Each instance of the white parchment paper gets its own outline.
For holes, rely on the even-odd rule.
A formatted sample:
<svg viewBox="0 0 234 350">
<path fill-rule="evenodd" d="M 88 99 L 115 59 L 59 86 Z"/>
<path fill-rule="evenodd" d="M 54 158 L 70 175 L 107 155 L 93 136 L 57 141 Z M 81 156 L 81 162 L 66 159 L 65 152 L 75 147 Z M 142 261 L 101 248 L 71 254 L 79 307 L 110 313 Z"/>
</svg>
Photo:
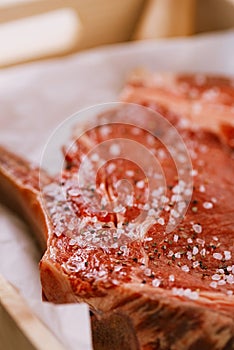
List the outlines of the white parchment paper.
<svg viewBox="0 0 234 350">
<path fill-rule="evenodd" d="M 82 108 L 99 103 L 117 101 L 119 93 L 129 72 L 137 67 L 144 67 L 150 70 L 157 70 L 191 72 L 202 72 L 220 74 L 234 75 L 234 31 L 199 36 L 194 38 L 140 42 L 115 45 L 85 52 L 67 58 L 47 61 L 6 69 L 0 71 L 0 143 L 12 150 L 38 163 L 44 146 L 48 138 L 56 126 L 65 119 Z M 91 349 L 90 327 L 87 307 L 83 305 L 54 306 L 47 304 L 42 307 L 41 298 L 41 290 L 38 272 L 38 263 L 40 256 L 32 240 L 24 223 L 17 218 L 5 208 L 0 207 L 0 272 L 20 290 L 35 311 L 60 339 L 63 339 L 67 349 Z"/>
</svg>

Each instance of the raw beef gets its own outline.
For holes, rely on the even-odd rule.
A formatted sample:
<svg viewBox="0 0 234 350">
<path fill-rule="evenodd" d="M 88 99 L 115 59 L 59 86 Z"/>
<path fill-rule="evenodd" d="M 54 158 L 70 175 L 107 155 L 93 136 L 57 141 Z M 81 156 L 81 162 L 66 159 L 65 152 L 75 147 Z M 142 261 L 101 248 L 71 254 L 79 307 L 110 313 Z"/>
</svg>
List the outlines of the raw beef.
<svg viewBox="0 0 234 350">
<path fill-rule="evenodd" d="M 2 148 L 0 155 L 0 198 L 16 210 L 27 220 L 42 244 L 46 242 L 47 248 L 40 263 L 40 272 L 44 299 L 56 303 L 87 302 L 92 312 L 94 349 L 132 349 L 185 350 L 208 349 L 225 350 L 234 349 L 234 200 L 234 166 L 232 146 L 232 139 L 223 133 L 223 125 L 230 129 L 233 125 L 233 104 L 234 88 L 228 79 L 184 77 L 179 78 L 169 75 L 169 82 L 161 77 L 160 87 L 143 79 L 128 85 L 122 96 L 125 101 L 138 103 L 159 112 L 176 127 L 186 146 L 191 158 L 192 168 L 186 163 L 182 170 L 188 170 L 192 181 L 192 192 L 186 179 L 180 181 L 174 158 L 160 140 L 165 131 L 159 122 L 149 126 L 153 134 L 148 133 L 148 119 L 127 106 L 109 110 L 98 116 L 97 120 L 115 120 L 107 126 L 102 123 L 77 139 L 75 129 L 72 139 L 72 147 L 64 147 L 65 168 L 54 178 L 41 171 L 39 184 L 39 169 Z M 121 143 L 116 142 L 122 138 L 132 141 L 124 146 L 129 159 L 121 158 Z M 149 161 L 152 154 L 160 160 L 160 167 L 154 169 Z M 93 151 L 89 159 L 84 158 L 101 143 L 105 144 L 101 154 Z M 103 165 L 101 161 L 102 152 L 110 152 L 110 159 Z M 194 99 L 201 103 L 198 115 L 194 112 Z M 210 93 L 204 97 L 203 80 L 208 84 Z M 175 224 L 173 230 L 167 230 L 169 220 Z M 177 93 L 178 84 L 185 88 Z M 81 171 L 83 182 L 78 179 Z M 215 93 L 217 103 L 212 101 Z M 135 149 L 135 144 L 144 146 Z M 143 167 L 138 166 L 136 158 Z M 123 119 L 129 124 L 122 124 Z"/>
</svg>

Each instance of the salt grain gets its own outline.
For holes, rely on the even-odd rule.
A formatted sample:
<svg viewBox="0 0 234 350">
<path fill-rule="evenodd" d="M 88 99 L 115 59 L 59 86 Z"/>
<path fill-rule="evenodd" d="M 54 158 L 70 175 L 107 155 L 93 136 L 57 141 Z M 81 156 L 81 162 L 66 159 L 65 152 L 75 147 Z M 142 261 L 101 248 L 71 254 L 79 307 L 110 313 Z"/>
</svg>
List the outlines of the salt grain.
<svg viewBox="0 0 234 350">
<path fill-rule="evenodd" d="M 232 275 L 228 275 L 226 281 L 228 282 L 226 283 L 233 284 L 234 284 L 234 276 Z"/>
<path fill-rule="evenodd" d="M 181 297 L 184 296 L 190 299 L 195 300 L 199 298 L 199 296 L 198 292 L 194 291 L 190 290 L 192 289 L 186 288 L 188 289 L 178 288 L 174 287 L 173 289 L 172 287 L 172 292 L 174 295 L 181 296 Z"/>
<path fill-rule="evenodd" d="M 177 194 L 181 193 L 181 187 L 178 185 L 177 185 L 173 187 L 172 190 L 173 193 Z"/>
<path fill-rule="evenodd" d="M 224 251 L 224 254 L 225 260 L 230 260 L 231 258 L 231 252 L 229 251 Z"/>
<path fill-rule="evenodd" d="M 70 239 L 69 244 L 71 246 L 73 246 L 78 242 L 74 239 Z"/>
<path fill-rule="evenodd" d="M 147 203 L 143 206 L 143 210 L 148 211 L 150 209 L 150 205 Z"/>
<path fill-rule="evenodd" d="M 164 225 L 165 224 L 165 220 L 163 218 L 159 218 L 158 221 L 158 222 L 160 225 Z"/>
<path fill-rule="evenodd" d="M 120 205 L 117 206 L 112 210 L 116 213 L 125 213 L 126 212 L 126 208 L 124 207 L 120 204 Z"/>
<path fill-rule="evenodd" d="M 167 256 L 170 257 L 172 257 L 174 255 L 173 251 L 170 250 Z"/>
<path fill-rule="evenodd" d="M 203 193 L 205 192 L 205 186 L 204 185 L 200 185 L 199 190 L 202 194 Z"/>
<path fill-rule="evenodd" d="M 218 253 L 213 253 L 213 257 L 218 260 L 222 260 L 222 254 Z"/>
<path fill-rule="evenodd" d="M 193 224 L 192 226 L 193 230 L 197 233 L 201 233 L 202 231 L 202 226 L 198 224 Z"/>
<path fill-rule="evenodd" d="M 145 275 L 147 276 L 151 276 L 151 272 L 152 274 L 151 269 L 147 268 L 146 268 L 144 272 Z"/>
<path fill-rule="evenodd" d="M 176 218 L 178 218 L 180 215 L 176 210 L 172 209 L 171 211 L 171 215 Z"/>
<path fill-rule="evenodd" d="M 134 176 L 134 171 L 130 170 L 127 170 L 126 173 L 127 176 L 132 177 Z"/>
<path fill-rule="evenodd" d="M 116 156 L 120 155 L 121 150 L 119 145 L 117 144 L 112 144 L 110 147 L 109 151 L 111 155 Z"/>
<path fill-rule="evenodd" d="M 217 281 L 219 281 L 221 277 L 220 276 L 219 274 L 214 274 L 213 276 L 212 274 L 212 278 L 211 276 L 212 280 Z"/>
<path fill-rule="evenodd" d="M 210 287 L 213 288 L 217 288 L 217 282 L 214 281 L 210 283 Z"/>
<path fill-rule="evenodd" d="M 199 293 L 195 291 L 193 291 L 192 293 L 191 291 L 189 298 L 193 300 L 197 300 L 199 297 Z"/>
<path fill-rule="evenodd" d="M 202 245 L 203 247 L 205 243 L 205 241 L 199 238 L 197 238 L 196 241 L 197 243 Z"/>
<path fill-rule="evenodd" d="M 138 181 L 136 185 L 139 189 L 143 189 L 145 185 L 145 183 L 142 179 L 141 181 Z"/>
<path fill-rule="evenodd" d="M 80 190 L 73 188 L 75 189 L 70 189 L 68 192 L 70 196 L 78 196 L 80 192 L 78 191 Z"/>
<path fill-rule="evenodd" d="M 161 195 L 161 202 L 164 203 L 168 203 L 169 202 L 169 198 L 163 195 L 162 197 Z"/>
<path fill-rule="evenodd" d="M 188 196 L 192 195 L 193 191 L 194 190 L 187 188 L 189 189 L 185 189 L 184 191 L 184 195 L 187 196 Z"/>
<path fill-rule="evenodd" d="M 100 130 L 100 134 L 103 136 L 107 136 L 111 131 L 111 128 L 107 126 L 103 125 L 105 126 L 101 126 Z"/>
<path fill-rule="evenodd" d="M 169 281 L 172 282 L 176 281 L 175 280 L 175 279 L 174 275 L 170 275 L 169 277 Z"/>
<path fill-rule="evenodd" d="M 189 272 L 189 267 L 187 265 L 183 265 L 181 268 L 181 270 L 185 272 Z"/>
<path fill-rule="evenodd" d="M 194 245 L 192 253 L 193 255 L 197 255 L 199 251 L 197 247 L 195 246 Z"/>
<path fill-rule="evenodd" d="M 107 170 L 110 175 L 116 168 L 116 165 L 114 163 L 110 163 L 107 167 Z"/>
<path fill-rule="evenodd" d="M 157 213 L 154 209 L 150 209 L 148 212 L 148 215 L 151 216 L 156 216 L 157 214 Z"/>
<path fill-rule="evenodd" d="M 218 285 L 225 285 L 226 283 L 226 281 L 224 280 L 219 280 L 218 283 Z"/>
<path fill-rule="evenodd" d="M 193 169 L 192 171 L 191 169 L 190 175 L 194 177 L 195 176 L 197 176 L 198 172 L 197 170 Z"/>
<path fill-rule="evenodd" d="M 209 209 L 213 208 L 213 204 L 210 202 L 205 202 L 204 201 L 203 206 L 205 209 Z"/>
<path fill-rule="evenodd" d="M 206 254 L 206 249 L 204 247 L 200 252 L 201 256 L 205 256 Z"/>
<path fill-rule="evenodd" d="M 187 255 L 188 260 L 192 260 L 193 257 L 191 252 L 189 251 L 188 250 Z"/>
<path fill-rule="evenodd" d="M 161 282 L 160 280 L 156 278 L 156 280 L 155 278 L 152 282 L 153 287 L 159 287 Z"/>
<path fill-rule="evenodd" d="M 174 202 L 178 202 L 182 200 L 184 198 L 182 196 L 178 194 L 174 194 L 173 196 L 172 194 L 171 201 Z"/>
<path fill-rule="evenodd" d="M 99 155 L 97 153 L 93 153 L 90 158 L 92 160 L 90 161 L 97 162 L 98 162 L 99 158 Z"/>
</svg>

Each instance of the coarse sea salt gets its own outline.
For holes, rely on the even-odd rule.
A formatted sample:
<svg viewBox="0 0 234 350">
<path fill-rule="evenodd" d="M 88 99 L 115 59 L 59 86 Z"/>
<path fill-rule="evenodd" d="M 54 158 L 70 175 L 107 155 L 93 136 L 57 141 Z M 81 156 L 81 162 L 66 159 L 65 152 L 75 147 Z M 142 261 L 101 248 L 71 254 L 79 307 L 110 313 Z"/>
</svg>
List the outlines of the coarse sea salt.
<svg viewBox="0 0 234 350">
<path fill-rule="evenodd" d="M 200 252 L 201 255 L 204 256 L 206 255 L 206 249 L 204 247 Z"/>
<path fill-rule="evenodd" d="M 116 213 L 125 213 L 126 212 L 126 208 L 124 207 L 120 204 L 120 205 L 117 206 L 112 210 Z"/>
<path fill-rule="evenodd" d="M 203 247 L 205 243 L 205 241 L 199 238 L 197 238 L 196 241 L 197 243 L 202 245 Z"/>
<path fill-rule="evenodd" d="M 214 281 L 210 283 L 210 287 L 213 288 L 217 288 L 217 282 Z"/>
<path fill-rule="evenodd" d="M 147 276 L 151 276 L 151 272 L 152 274 L 151 269 L 147 268 L 146 268 L 144 272 L 145 275 Z"/>
<path fill-rule="evenodd" d="M 176 218 L 178 218 L 180 215 L 176 210 L 172 209 L 171 211 L 171 215 Z"/>
<path fill-rule="evenodd" d="M 213 255 L 214 259 L 218 260 L 222 260 L 222 256 L 223 258 L 222 254 L 218 253 L 213 253 Z"/>
<path fill-rule="evenodd" d="M 159 218 L 158 221 L 158 222 L 160 225 L 164 225 L 165 224 L 165 220 L 163 218 Z"/>
<path fill-rule="evenodd" d="M 224 251 L 224 254 L 225 260 L 230 260 L 231 258 L 231 252 L 229 251 Z"/>
<path fill-rule="evenodd" d="M 221 276 L 218 274 L 214 274 L 214 276 L 213 274 L 211 278 L 213 279 L 211 280 L 218 281 L 221 279 Z"/>
<path fill-rule="evenodd" d="M 193 256 L 191 252 L 189 251 L 186 253 L 187 255 L 188 260 L 192 260 L 193 258 Z"/>
<path fill-rule="evenodd" d="M 153 287 L 159 287 L 161 283 L 160 279 L 157 279 L 157 278 L 153 280 L 152 283 Z"/>
<path fill-rule="evenodd" d="M 116 156 L 120 155 L 121 149 L 119 145 L 120 144 L 117 144 L 113 143 L 110 147 L 109 151 L 111 155 Z"/>
<path fill-rule="evenodd" d="M 134 171 L 132 170 L 126 170 L 126 175 L 130 177 L 133 177 L 134 175 Z"/>
<path fill-rule="evenodd" d="M 167 256 L 168 257 L 172 257 L 174 254 L 172 250 L 170 250 Z"/>
<path fill-rule="evenodd" d="M 192 169 L 194 170 L 191 170 L 190 175 L 193 176 L 197 176 L 198 172 L 196 169 Z"/>
<path fill-rule="evenodd" d="M 106 125 L 100 127 L 102 128 L 98 129 L 100 130 L 100 133 L 103 137 L 108 135 L 111 131 L 111 128 L 108 126 L 104 126 Z"/>
<path fill-rule="evenodd" d="M 199 297 L 199 293 L 188 288 L 187 289 L 179 288 L 174 287 L 173 289 L 172 287 L 172 293 L 177 296 L 181 296 L 181 297 L 183 296 L 193 300 L 197 300 Z"/>
<path fill-rule="evenodd" d="M 199 233 L 203 232 L 202 231 L 202 226 L 198 224 L 193 224 L 192 227 L 194 231 L 194 232 Z"/>
<path fill-rule="evenodd" d="M 181 270 L 185 272 L 189 272 L 190 269 L 189 268 L 187 265 L 183 265 L 181 268 Z"/>
<path fill-rule="evenodd" d="M 169 280 L 170 282 L 174 282 L 175 280 L 175 279 L 174 275 L 169 275 Z"/>
<path fill-rule="evenodd" d="M 225 285 L 226 283 L 226 281 L 224 280 L 219 280 L 218 283 L 218 285 Z"/>
<path fill-rule="evenodd" d="M 107 171 L 110 175 L 116 168 L 116 165 L 114 163 L 110 163 L 107 167 Z"/>
<path fill-rule="evenodd" d="M 205 209 L 209 209 L 213 208 L 213 204 L 210 202 L 205 202 L 204 201 L 203 206 Z"/>
<path fill-rule="evenodd" d="M 99 155 L 97 153 L 93 153 L 90 158 L 91 160 L 91 161 L 95 162 L 99 161 Z"/>
<path fill-rule="evenodd" d="M 200 185 L 199 187 L 199 191 L 202 193 L 206 192 L 205 191 L 205 186 L 204 185 Z"/>
<path fill-rule="evenodd" d="M 142 180 L 138 181 L 136 185 L 138 187 L 136 188 L 143 189 L 145 185 L 145 182 Z"/>
<path fill-rule="evenodd" d="M 234 284 L 234 276 L 232 275 L 228 275 L 226 279 L 227 283 L 232 284 Z"/>
<path fill-rule="evenodd" d="M 197 255 L 199 251 L 199 249 L 195 246 L 194 245 L 192 253 L 193 255 Z"/>
<path fill-rule="evenodd" d="M 74 239 L 70 239 L 69 244 L 71 246 L 73 246 L 78 242 Z"/>
</svg>

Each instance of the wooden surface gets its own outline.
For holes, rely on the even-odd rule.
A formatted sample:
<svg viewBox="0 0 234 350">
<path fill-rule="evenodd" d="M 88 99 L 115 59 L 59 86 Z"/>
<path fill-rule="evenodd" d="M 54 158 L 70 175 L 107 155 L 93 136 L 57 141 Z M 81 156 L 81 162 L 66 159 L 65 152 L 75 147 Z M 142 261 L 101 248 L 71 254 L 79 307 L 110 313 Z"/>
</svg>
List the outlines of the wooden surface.
<svg viewBox="0 0 234 350">
<path fill-rule="evenodd" d="M 42 322 L 37 318 L 20 295 L 17 290 L 0 275 L 0 350 L 66 350 L 61 344 Z"/>
<path fill-rule="evenodd" d="M 207 31 L 234 28 L 234 0 L 126 0 L 122 1 L 116 0 L 27 0 L 4 0 L 0 5 L 0 45 L 1 49 L 0 62 L 0 68 L 40 59 L 63 56 L 85 49 L 102 45 L 126 41 L 133 39 L 150 39 L 190 35 Z M 24 20 L 29 22 L 24 31 L 16 30 L 21 27 Z M 51 15 L 51 19 L 43 19 L 43 15 Z M 30 27 L 30 19 L 34 23 L 33 31 Z M 14 33 L 8 28 L 8 24 L 14 29 Z M 52 20 L 53 16 L 57 18 L 57 22 Z M 60 22 L 58 12 L 61 12 Z M 40 22 L 37 17 L 42 17 Z"/>
<path fill-rule="evenodd" d="M 69 0 L 65 1 L 61 0 L 34 0 L 7 6 L 2 7 L 0 2 L 0 46 L 9 51 L 9 49 L 13 51 L 19 46 L 19 51 L 24 45 L 25 37 L 30 35 L 30 30 L 26 30 L 22 33 L 23 39 L 18 31 L 12 40 L 1 39 L 1 26 L 5 29 L 5 24 L 9 23 L 13 26 L 18 25 L 17 21 L 36 18 L 45 14 L 49 14 L 55 11 L 70 10 L 73 14 L 72 21 L 74 21 L 73 17 L 77 17 L 77 24 L 73 31 L 71 28 L 72 40 L 68 41 L 68 45 L 63 44 L 59 53 L 55 40 L 64 42 L 67 28 L 64 25 L 64 35 L 60 34 L 56 36 L 56 28 L 54 28 L 52 24 L 50 30 L 43 28 L 43 24 L 38 27 L 38 31 L 31 40 L 33 49 L 28 56 L 22 57 L 24 51 L 22 50 L 21 57 L 9 60 L 8 63 L 4 59 L 4 50 L 1 50 L 2 59 L 0 55 L 0 67 L 6 66 L 37 59 L 62 56 L 81 50 L 100 45 L 126 41 L 131 37 L 145 1 L 143 0 L 126 0 L 122 1 L 116 0 Z M 37 41 L 37 36 L 41 37 L 40 41 L 44 42 L 45 47 L 55 46 L 55 51 L 49 50 L 46 55 L 41 49 L 41 54 L 35 51 L 37 49 L 33 42 Z M 49 41 L 52 31 L 55 31 L 52 43 Z M 28 43 L 26 51 L 31 48 Z"/>
<path fill-rule="evenodd" d="M 147 5 L 139 21 L 136 31 L 134 35 L 134 39 L 151 39 L 168 37 L 181 36 L 185 36 L 189 35 L 194 34 L 195 30 L 194 23 L 195 25 L 195 10 L 196 0 L 150 0 Z"/>
</svg>

